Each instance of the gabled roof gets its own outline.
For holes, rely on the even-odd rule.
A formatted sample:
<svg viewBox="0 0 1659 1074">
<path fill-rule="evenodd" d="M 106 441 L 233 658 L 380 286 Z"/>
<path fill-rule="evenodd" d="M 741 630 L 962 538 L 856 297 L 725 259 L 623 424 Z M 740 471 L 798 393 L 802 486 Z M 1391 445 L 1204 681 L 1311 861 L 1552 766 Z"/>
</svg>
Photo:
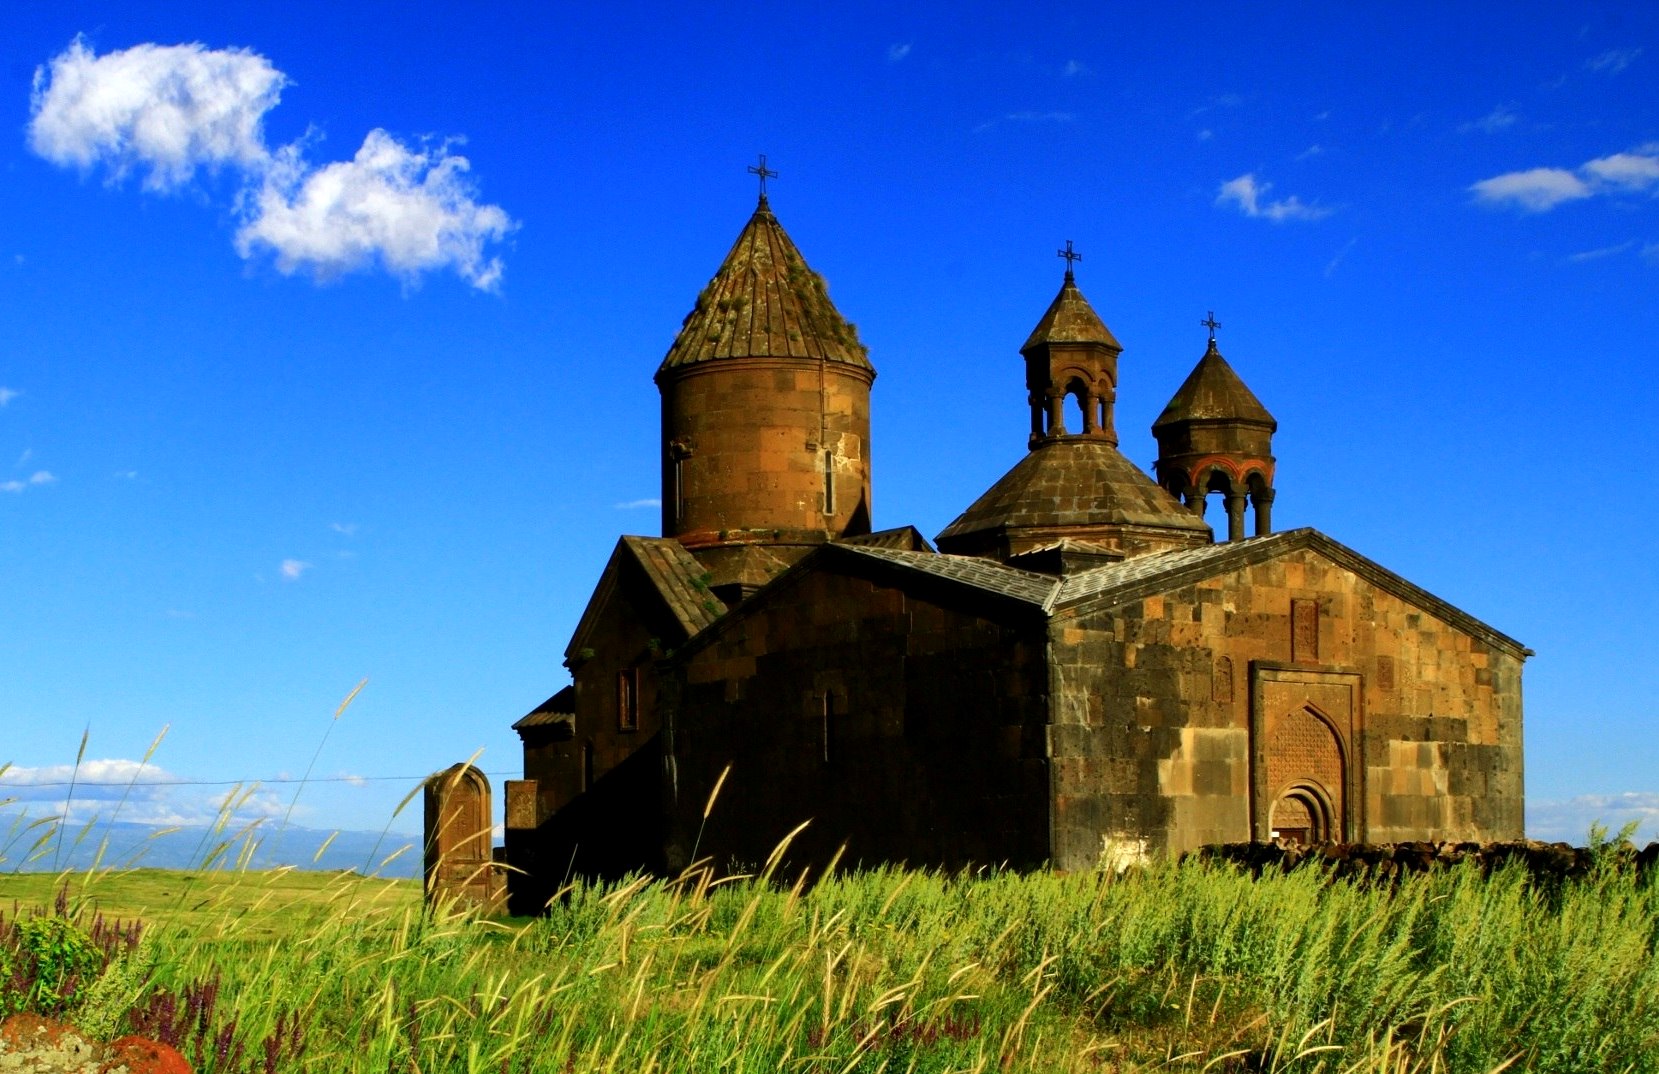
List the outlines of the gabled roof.
<svg viewBox="0 0 1659 1074">
<path fill-rule="evenodd" d="M 1372 585 L 1434 615 L 1458 629 L 1522 658 L 1534 654 L 1525 645 L 1318 531 L 1306 527 L 1261 537 L 1141 556 L 1064 579 L 1050 607 L 1070 613 L 1130 602 L 1217 574 L 1268 561 L 1297 550 L 1310 549 Z"/>
<path fill-rule="evenodd" d="M 914 526 L 907 525 L 898 527 L 838 539 L 843 543 L 871 547 L 878 547 L 913 551 L 934 552 L 933 547 Z"/>
<path fill-rule="evenodd" d="M 936 540 L 947 545 L 952 539 L 984 531 L 1014 531 L 1109 525 L 1147 526 L 1209 534 L 1208 525 L 1137 468 L 1116 447 L 1099 440 L 1067 439 L 1046 442 L 1035 447 L 937 536 Z"/>
<path fill-rule="evenodd" d="M 1085 342 L 1102 344 L 1121 353 L 1122 347 L 1076 286 L 1072 273 L 1067 271 L 1061 289 L 1021 349 L 1022 354 L 1040 345 L 1050 343 Z"/>
<path fill-rule="evenodd" d="M 942 579 L 1039 608 L 1045 608 L 1059 585 L 1057 578 L 1002 565 L 996 561 L 980 558 L 845 544 L 830 545 L 839 553 L 888 564 L 921 574 Z"/>
<path fill-rule="evenodd" d="M 1277 422 L 1222 356 L 1216 346 L 1215 340 L 1211 338 L 1206 352 L 1153 424 L 1153 431 L 1183 421 L 1206 420 L 1232 420 L 1266 425 L 1273 430 L 1277 430 Z"/>
<path fill-rule="evenodd" d="M 639 571 L 664 609 L 684 634 L 672 640 L 675 644 L 697 634 L 728 610 L 708 589 L 707 572 L 689 552 L 675 540 L 624 535 L 619 540 L 583 613 L 565 653 L 567 662 L 585 647 L 602 609 L 615 591 L 619 573 L 630 568 Z"/>
<path fill-rule="evenodd" d="M 715 359 L 753 357 L 786 357 L 829 360 L 873 371 L 854 326 L 845 320 L 829 299 L 824 280 L 807 265 L 763 198 L 709 284 L 703 289 L 657 372 L 657 377 L 672 369 Z"/>
<path fill-rule="evenodd" d="M 833 542 L 821 545 L 733 614 L 734 620 L 765 604 L 764 592 L 775 592 L 799 576 L 837 559 L 879 566 L 903 576 L 934 581 L 1007 601 L 1043 616 L 1072 615 L 1124 604 L 1230 571 L 1269 561 L 1301 549 L 1310 549 L 1370 583 L 1480 639 L 1521 658 L 1534 654 L 1519 642 L 1315 530 L 1304 528 L 1257 538 L 1149 554 L 1062 578 L 1021 570 L 988 559 Z M 692 650 L 725 627 L 724 623 L 687 647 Z"/>
</svg>

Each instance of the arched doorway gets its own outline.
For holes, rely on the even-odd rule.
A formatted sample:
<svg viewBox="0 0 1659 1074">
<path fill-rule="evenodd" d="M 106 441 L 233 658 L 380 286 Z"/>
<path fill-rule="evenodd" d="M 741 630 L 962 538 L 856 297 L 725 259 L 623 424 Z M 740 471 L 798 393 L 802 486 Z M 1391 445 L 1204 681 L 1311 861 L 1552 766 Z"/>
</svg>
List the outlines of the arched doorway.
<svg viewBox="0 0 1659 1074">
<path fill-rule="evenodd" d="M 1285 789 L 1273 803 L 1270 815 L 1270 837 L 1288 842 L 1303 844 L 1318 843 L 1340 838 L 1340 826 L 1329 796 L 1322 787 L 1310 781 L 1300 781 Z"/>
</svg>

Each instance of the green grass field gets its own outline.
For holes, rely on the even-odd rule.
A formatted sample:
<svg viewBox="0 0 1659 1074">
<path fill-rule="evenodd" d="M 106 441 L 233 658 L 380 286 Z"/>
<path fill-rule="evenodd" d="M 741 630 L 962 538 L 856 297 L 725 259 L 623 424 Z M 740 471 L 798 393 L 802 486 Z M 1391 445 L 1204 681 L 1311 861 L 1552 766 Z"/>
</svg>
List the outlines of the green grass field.
<svg viewBox="0 0 1659 1074">
<path fill-rule="evenodd" d="M 147 922 L 137 946 L 112 943 L 55 1007 L 97 1033 L 137 1029 L 175 1038 L 203 1074 L 251 1071 L 387 1072 L 880 1071 L 1659 1071 L 1659 885 L 1610 868 L 1586 881 L 1538 892 L 1522 872 L 1455 870 L 1382 886 L 1329 881 L 1313 869 L 1251 879 L 1224 866 L 1168 863 L 1123 875 L 945 874 L 888 870 L 842 875 L 811 887 L 746 879 L 711 885 L 707 876 L 575 888 L 535 922 L 422 911 L 417 884 L 302 871 L 0 876 L 0 948 L 11 947 L 8 1004 L 19 1007 L 23 930 L 12 906 L 47 908 L 66 883 L 69 914 L 89 933 L 92 912 Z M 51 993 L 36 990 L 35 1007 L 52 1008 Z"/>
</svg>

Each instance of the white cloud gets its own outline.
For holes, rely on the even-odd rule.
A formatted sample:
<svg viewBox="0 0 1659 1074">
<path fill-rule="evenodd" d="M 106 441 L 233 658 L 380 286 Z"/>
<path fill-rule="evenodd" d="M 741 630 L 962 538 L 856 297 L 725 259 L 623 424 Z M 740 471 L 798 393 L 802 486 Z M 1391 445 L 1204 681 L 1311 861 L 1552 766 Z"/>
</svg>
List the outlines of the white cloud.
<svg viewBox="0 0 1659 1074">
<path fill-rule="evenodd" d="M 1485 116 L 1478 120 L 1464 123 L 1458 128 L 1460 132 L 1481 131 L 1485 133 L 1496 133 L 1513 126 L 1519 121 L 1519 116 L 1512 106 L 1501 103 Z"/>
<path fill-rule="evenodd" d="M 1291 220 L 1317 220 L 1329 216 L 1333 210 L 1304 203 L 1295 195 L 1275 201 L 1264 201 L 1273 184 L 1258 181 L 1252 172 L 1220 184 L 1214 204 L 1220 206 L 1232 203 L 1247 217 L 1267 219 L 1275 223 Z"/>
<path fill-rule="evenodd" d="M 407 283 L 431 269 L 452 268 L 476 288 L 493 291 L 499 284 L 503 266 L 499 257 L 485 257 L 484 244 L 504 238 L 516 225 L 499 206 L 478 204 L 466 175 L 470 165 L 466 158 L 452 153 L 448 142 L 417 150 L 405 146 L 383 130 L 371 131 L 353 159 L 313 169 L 301 159 L 298 146 L 285 149 L 267 172 L 264 183 L 246 199 L 247 219 L 235 237 L 238 251 L 247 258 L 264 249 L 274 254 L 278 269 L 287 274 L 306 270 L 325 280 L 378 263 Z"/>
<path fill-rule="evenodd" d="M 1659 840 L 1659 792 L 1627 792 L 1613 795 L 1584 795 L 1565 800 L 1528 801 L 1526 809 L 1527 834 L 1530 838 L 1584 844 L 1592 823 L 1603 824 L 1612 835 L 1632 820 L 1640 823 L 1636 837 L 1639 846 L 1643 840 Z"/>
<path fill-rule="evenodd" d="M 0 407 L 4 407 L 21 394 L 20 391 L 0 386 Z"/>
<path fill-rule="evenodd" d="M 647 508 L 661 508 L 661 500 L 656 498 L 643 498 L 630 501 L 617 503 L 613 505 L 615 509 L 624 510 Z"/>
<path fill-rule="evenodd" d="M 139 475 L 137 470 L 123 470 L 117 471 L 112 475 L 118 479 L 129 480 L 136 480 Z"/>
<path fill-rule="evenodd" d="M 31 448 L 26 448 L 20 455 L 17 461 L 14 465 L 17 467 L 22 467 L 32 457 L 33 453 Z"/>
<path fill-rule="evenodd" d="M 1213 139 L 1213 131 L 1206 128 L 1198 131 L 1196 135 L 1197 140 L 1202 141 L 1207 141 Z"/>
<path fill-rule="evenodd" d="M 1476 182 L 1469 188 L 1480 202 L 1496 205 L 1511 204 L 1528 211 L 1542 212 L 1568 201 L 1592 197 L 1593 189 L 1572 172 L 1558 168 L 1541 167 L 1502 175 Z"/>
<path fill-rule="evenodd" d="M 1573 170 L 1554 167 L 1542 167 L 1508 173 L 1474 183 L 1469 188 L 1478 202 L 1495 206 L 1513 206 L 1529 212 L 1543 212 L 1569 201 L 1581 200 L 1603 194 L 1642 191 L 1659 186 L 1659 144 L 1650 143 L 1632 150 L 1594 159 Z"/>
<path fill-rule="evenodd" d="M 1635 152 L 1618 153 L 1586 162 L 1580 169 L 1597 180 L 1634 190 L 1644 189 L 1659 182 L 1659 146 L 1648 145 Z"/>
<path fill-rule="evenodd" d="M 359 527 L 356 523 L 346 523 L 334 522 L 330 524 L 330 529 L 345 536 L 349 537 L 354 535 Z"/>
<path fill-rule="evenodd" d="M 1586 61 L 1585 66 L 1588 70 L 1609 75 L 1616 75 L 1624 70 L 1641 55 L 1644 50 L 1640 47 L 1608 50 Z"/>
<path fill-rule="evenodd" d="M 273 149 L 264 142 L 263 117 L 276 105 L 288 79 L 265 58 L 247 49 L 209 49 L 199 44 L 167 46 L 144 44 L 98 56 L 80 38 L 36 72 L 29 140 L 33 151 L 58 165 L 107 169 L 113 181 L 142 170 L 145 188 L 165 192 L 190 182 L 199 171 L 227 170 L 237 178 L 235 247 L 244 259 L 270 253 L 279 271 L 329 280 L 348 272 L 380 267 L 410 284 L 427 271 L 450 269 L 481 291 L 498 288 L 503 270 L 501 259 L 484 251 L 517 226 L 500 207 L 478 202 L 468 177 L 469 161 L 451 150 L 458 139 L 406 145 L 382 129 L 371 130 L 352 160 L 318 165 L 305 161 L 300 143 Z"/>
<path fill-rule="evenodd" d="M 263 57 L 245 49 L 211 50 L 200 44 L 166 46 L 143 44 L 97 57 L 80 37 L 35 73 L 29 143 L 36 153 L 55 163 L 87 170 L 102 163 L 117 180 L 138 167 L 148 171 L 143 184 L 153 190 L 173 189 L 190 181 L 199 168 L 215 169 L 224 165 L 258 169 L 269 157 L 261 130 L 263 115 L 275 106 L 288 79 Z"/>
<path fill-rule="evenodd" d="M 1090 68 L 1080 61 L 1073 59 L 1067 61 L 1062 71 L 1063 77 L 1074 77 L 1086 74 L 1091 73 Z"/>
<path fill-rule="evenodd" d="M 1315 144 L 1309 147 L 1297 155 L 1295 159 L 1299 161 L 1323 155 L 1325 151 L 1321 145 Z"/>
<path fill-rule="evenodd" d="M 1641 251 L 1641 256 L 1646 260 L 1655 264 L 1659 264 L 1659 242 L 1645 244 Z"/>
<path fill-rule="evenodd" d="M 1581 263 L 1618 255 L 1630 250 L 1635 244 L 1633 239 L 1620 244 L 1571 254 L 1565 259 L 1570 263 Z"/>
<path fill-rule="evenodd" d="M 905 59 L 912 52 L 912 45 L 908 43 L 890 45 L 887 50 L 887 57 L 890 62 L 896 63 Z"/>
<path fill-rule="evenodd" d="M 279 568 L 282 578 L 286 581 L 298 581 L 307 570 L 311 569 L 313 565 L 308 562 L 290 558 L 282 561 Z"/>
<path fill-rule="evenodd" d="M 57 478 L 51 472 L 44 470 L 37 470 L 26 479 L 13 479 L 0 483 L 0 491 L 19 494 L 31 487 L 38 487 L 56 482 Z"/>
</svg>

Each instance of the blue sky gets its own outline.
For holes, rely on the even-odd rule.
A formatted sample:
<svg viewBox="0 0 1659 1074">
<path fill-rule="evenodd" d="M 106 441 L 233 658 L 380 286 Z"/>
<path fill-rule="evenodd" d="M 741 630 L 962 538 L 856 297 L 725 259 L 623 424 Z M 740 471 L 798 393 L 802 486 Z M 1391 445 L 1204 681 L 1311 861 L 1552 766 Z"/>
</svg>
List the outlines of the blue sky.
<svg viewBox="0 0 1659 1074">
<path fill-rule="evenodd" d="M 1648 818 L 1644 836 L 1659 838 L 1651 466 L 1659 411 L 1649 355 L 1659 328 L 1659 9 L 1651 5 L 1393 5 L 1341 16 L 1315 5 L 867 5 L 149 4 L 12 0 L 0 12 L 0 710 L 11 795 L 41 811 L 87 730 L 86 778 L 121 783 L 166 727 L 144 780 L 265 781 L 241 807 L 315 826 L 380 829 L 417 776 L 472 755 L 499 781 L 520 771 L 512 721 L 566 682 L 561 651 L 618 532 L 657 533 L 656 363 L 753 206 L 755 155 L 768 154 L 773 208 L 872 349 L 876 525 L 937 531 L 1021 456 L 1027 428 L 1019 346 L 1059 285 L 1058 246 L 1077 244 L 1079 285 L 1123 344 L 1118 425 L 1129 457 L 1151 463 L 1150 422 L 1204 350 L 1203 316 L 1215 310 L 1224 354 L 1279 420 L 1277 527 L 1314 526 L 1534 647 L 1525 677 L 1528 810 L 1533 834 L 1580 838 L 1589 820 Z M 125 819 L 189 820 L 212 814 L 221 785 L 134 791 Z M 415 805 L 390 823 L 417 830 Z"/>
</svg>

